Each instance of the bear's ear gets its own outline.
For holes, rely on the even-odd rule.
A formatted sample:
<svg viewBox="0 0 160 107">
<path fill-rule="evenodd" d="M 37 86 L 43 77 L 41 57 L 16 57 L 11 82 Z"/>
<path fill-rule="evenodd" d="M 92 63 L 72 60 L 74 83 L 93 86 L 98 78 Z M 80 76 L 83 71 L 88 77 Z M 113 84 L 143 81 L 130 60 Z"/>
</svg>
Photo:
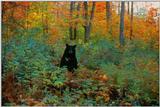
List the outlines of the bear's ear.
<svg viewBox="0 0 160 107">
<path fill-rule="evenodd" d="M 67 47 L 70 45 L 66 44 L 66 48 Z"/>
<path fill-rule="evenodd" d="M 76 48 L 76 45 L 73 45 L 74 48 Z"/>
</svg>

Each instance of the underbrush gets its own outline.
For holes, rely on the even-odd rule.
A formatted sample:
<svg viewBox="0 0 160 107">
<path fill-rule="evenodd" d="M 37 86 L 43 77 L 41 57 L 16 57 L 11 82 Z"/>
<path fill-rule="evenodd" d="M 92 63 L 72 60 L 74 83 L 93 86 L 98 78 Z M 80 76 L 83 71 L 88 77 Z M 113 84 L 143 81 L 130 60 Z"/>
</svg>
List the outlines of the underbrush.
<svg viewBox="0 0 160 107">
<path fill-rule="evenodd" d="M 54 105 L 69 105 L 67 106 L 76 105 L 81 105 L 85 106 L 90 105 L 111 105 L 115 106 L 120 105 L 124 106 L 124 105 L 128 106 L 132 105 L 136 106 L 145 105 L 159 105 L 158 95 L 159 95 L 158 88 L 159 84 L 158 77 L 158 63 L 159 65 L 158 56 L 158 50 L 152 49 L 149 45 L 144 43 L 141 41 L 133 40 L 132 42 L 128 41 L 124 48 L 115 45 L 115 41 L 110 41 L 106 39 L 102 38 L 92 40 L 86 43 L 77 42 L 77 46 L 76 55 L 79 63 L 79 67 L 74 73 L 68 72 L 66 68 L 59 68 L 59 63 L 65 47 L 65 44 L 63 40 L 57 41 L 57 43 L 50 45 L 45 44 L 44 42 L 38 41 L 30 37 L 18 36 L 7 42 L 4 42 L 2 46 L 2 82 L 2 99 L 3 105 L 47 105 L 45 106 Z"/>
</svg>

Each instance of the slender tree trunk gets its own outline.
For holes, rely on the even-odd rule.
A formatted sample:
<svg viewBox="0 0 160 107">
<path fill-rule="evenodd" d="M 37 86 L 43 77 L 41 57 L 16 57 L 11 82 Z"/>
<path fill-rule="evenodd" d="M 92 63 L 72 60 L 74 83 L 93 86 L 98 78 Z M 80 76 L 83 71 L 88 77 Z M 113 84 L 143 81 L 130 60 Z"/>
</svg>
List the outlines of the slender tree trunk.
<svg viewBox="0 0 160 107">
<path fill-rule="evenodd" d="M 76 39 L 77 35 L 77 24 L 78 24 L 76 20 L 75 24 L 74 33 L 74 41 Z M 79 17 L 79 13 L 78 13 L 80 10 L 80 2 L 78 2 L 77 9 L 77 14 L 76 18 L 78 18 Z"/>
<path fill-rule="evenodd" d="M 131 12 L 130 25 L 130 41 L 133 37 L 133 0 L 131 3 Z"/>
<path fill-rule="evenodd" d="M 85 38 L 84 36 L 85 41 L 87 41 L 88 35 L 87 36 L 88 28 L 88 5 L 86 0 L 83 4 L 84 4 L 84 9 L 85 15 L 84 13 L 85 23 L 85 27 L 84 25 L 85 33 Z"/>
<path fill-rule="evenodd" d="M 73 9 L 74 3 L 75 2 L 71 1 L 70 6 L 70 21 L 71 19 L 70 24 L 69 31 L 70 35 L 69 33 L 70 37 L 70 40 L 74 39 L 73 38 L 73 34 L 72 23 L 72 19 Z"/>
<path fill-rule="evenodd" d="M 120 21 L 120 39 L 119 37 L 120 41 L 120 45 L 123 46 L 124 46 L 124 18 L 125 6 L 125 2 L 123 0 L 121 3 L 121 8 Z"/>
<path fill-rule="evenodd" d="M 158 27 L 159 37 L 160 35 L 160 17 L 158 17 Z"/>
<path fill-rule="evenodd" d="M 121 3 L 119 1 L 118 6 L 118 15 L 120 15 L 120 9 Z"/>
<path fill-rule="evenodd" d="M 128 16 L 130 13 L 130 2 L 128 0 Z"/>
<path fill-rule="evenodd" d="M 111 2 L 106 2 L 106 15 L 107 23 L 107 27 L 109 31 L 110 34 L 112 34 L 112 28 L 111 21 L 112 23 L 111 18 Z"/>
<path fill-rule="evenodd" d="M 5 13 L 6 11 L 5 11 L 5 2 L 2 2 L 2 26 L 4 25 L 4 16 L 5 16 Z M 6 28 L 6 31 L 3 30 L 4 29 L 4 27 L 2 27 L 2 37 L 5 35 L 7 37 L 8 34 L 8 25 L 6 25 L 5 29 Z M 7 32 L 5 33 L 5 32 Z M 6 34 L 6 35 L 5 34 Z"/>
<path fill-rule="evenodd" d="M 95 4 L 95 2 L 93 2 L 92 6 L 91 15 L 89 23 L 89 29 L 88 27 L 89 32 L 89 36 L 90 38 L 90 33 L 92 25 L 92 21 L 94 17 Z"/>
<path fill-rule="evenodd" d="M 106 3 L 106 18 L 108 26 L 109 26 L 110 18 L 111 14 L 110 13 L 110 2 L 108 0 Z"/>
<path fill-rule="evenodd" d="M 84 27 L 85 29 L 85 40 L 84 38 L 85 42 L 89 40 L 90 36 L 91 27 L 92 25 L 92 21 L 94 17 L 95 3 L 96 2 L 93 2 L 92 7 L 90 19 L 88 21 L 88 6 L 87 2 L 84 2 L 85 16 L 85 20 L 86 22 Z"/>
</svg>

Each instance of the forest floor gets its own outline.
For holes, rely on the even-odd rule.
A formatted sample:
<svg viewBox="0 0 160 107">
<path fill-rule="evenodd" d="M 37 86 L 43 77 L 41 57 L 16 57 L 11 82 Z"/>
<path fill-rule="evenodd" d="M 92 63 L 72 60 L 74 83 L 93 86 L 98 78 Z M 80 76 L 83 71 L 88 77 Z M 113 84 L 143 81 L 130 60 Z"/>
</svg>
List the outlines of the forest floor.
<svg viewBox="0 0 160 107">
<path fill-rule="evenodd" d="M 43 43 L 27 37 L 22 40 L 22 39 L 18 37 L 3 44 L 2 58 L 3 62 L 2 67 L 2 105 L 13 106 L 19 105 L 24 106 L 28 105 L 43 106 L 60 105 L 73 106 L 77 105 L 81 106 L 98 106 L 102 105 L 107 106 L 131 106 L 154 105 L 159 105 L 158 78 L 158 59 L 157 59 L 159 55 L 157 49 L 154 49 L 149 45 L 142 42 L 136 41 L 129 43 L 122 49 L 116 46 L 115 47 L 115 42 L 108 41 L 107 39 L 97 39 L 85 44 L 77 44 L 76 53 L 77 58 L 79 66 L 73 73 L 66 70 L 66 68 L 59 68 L 58 63 L 59 65 L 60 60 L 65 48 L 65 44 L 64 41 L 60 41 L 52 45 L 47 45 Z"/>
</svg>

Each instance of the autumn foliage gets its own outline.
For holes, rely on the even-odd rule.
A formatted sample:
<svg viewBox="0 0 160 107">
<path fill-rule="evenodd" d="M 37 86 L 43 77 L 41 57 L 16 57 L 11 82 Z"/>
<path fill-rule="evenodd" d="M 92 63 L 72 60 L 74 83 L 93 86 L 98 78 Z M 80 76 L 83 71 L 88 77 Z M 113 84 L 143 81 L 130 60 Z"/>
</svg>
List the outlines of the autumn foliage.
<svg viewBox="0 0 160 107">
<path fill-rule="evenodd" d="M 71 2 L 64 1 L 62 2 L 45 2 L 41 1 L 35 2 L 15 2 L 3 1 L 2 4 L 2 106 L 18 106 L 16 105 L 26 106 L 88 106 L 152 106 L 150 105 L 159 106 L 159 82 L 158 78 L 159 68 L 158 69 L 159 63 L 158 59 L 159 55 L 159 29 L 157 15 L 159 9 L 153 6 L 143 8 L 147 10 L 144 16 L 138 15 L 139 10 L 134 10 L 132 28 L 132 39 L 130 38 L 131 24 L 131 14 L 128 14 L 127 4 L 125 5 L 124 24 L 124 33 L 125 45 L 122 47 L 119 42 L 120 26 L 120 2 L 110 2 L 109 19 L 107 17 L 106 4 L 109 2 L 94 2 L 95 6 L 91 0 L 85 4 L 84 2 L 72 1 L 73 5 L 72 16 L 71 13 Z M 78 62 L 78 68 L 73 73 L 68 71 L 65 67 L 60 69 L 59 64 L 65 48 L 65 43 L 72 44 L 77 44 L 76 55 Z M 87 42 L 85 40 L 85 36 L 86 24 L 88 24 L 91 23 L 90 36 Z M 74 40 L 70 40 L 70 28 L 72 28 L 75 33 L 76 37 Z M 86 17 L 85 8 L 87 12 L 88 17 Z"/>
</svg>

